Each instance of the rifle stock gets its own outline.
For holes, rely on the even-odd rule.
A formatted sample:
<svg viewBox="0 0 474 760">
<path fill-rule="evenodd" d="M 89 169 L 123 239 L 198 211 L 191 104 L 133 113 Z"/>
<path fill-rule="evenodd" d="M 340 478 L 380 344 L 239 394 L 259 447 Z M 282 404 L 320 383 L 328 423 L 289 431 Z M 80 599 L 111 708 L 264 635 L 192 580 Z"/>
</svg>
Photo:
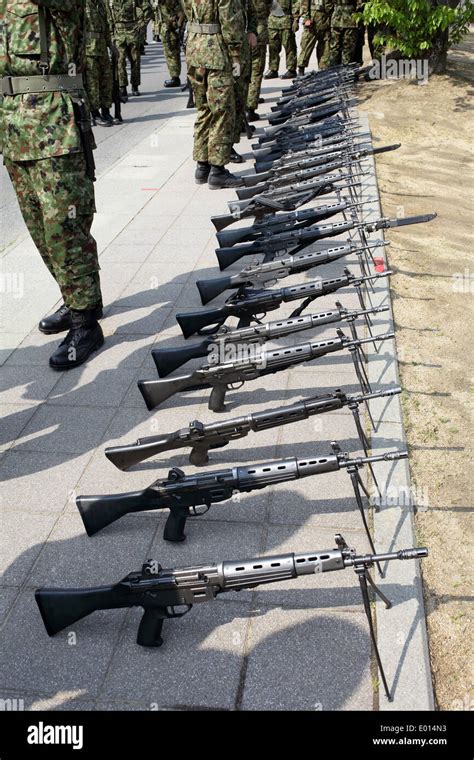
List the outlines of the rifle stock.
<svg viewBox="0 0 474 760">
<path fill-rule="evenodd" d="M 105 448 L 105 455 L 109 461 L 113 463 L 117 468 L 123 471 L 157 454 L 173 449 L 173 436 L 167 436 L 160 438 L 154 437 L 139 439 L 136 444 L 111 447 Z"/>
<path fill-rule="evenodd" d="M 198 280 L 196 283 L 201 299 L 202 304 L 205 305 L 227 290 L 232 287 L 232 278 L 228 276 L 220 278 L 216 278 L 207 280 Z M 237 252 L 237 258 L 234 259 L 232 255 L 228 258 L 233 260 L 228 263 L 232 263 L 242 257 L 246 253 Z M 233 249 L 221 249 L 224 251 L 233 253 Z M 220 264 L 219 255 L 220 248 L 216 252 Z"/>
<path fill-rule="evenodd" d="M 224 307 L 202 311 L 183 313 L 176 314 L 176 319 L 182 331 L 184 337 L 187 338 L 195 334 L 205 334 L 203 329 L 210 326 L 209 333 L 215 332 L 214 327 L 218 328 L 226 319 L 229 315 L 228 310 Z"/>
<path fill-rule="evenodd" d="M 191 374 L 180 376 L 170 379 L 150 380 L 138 381 L 138 387 L 146 404 L 148 410 L 151 411 L 161 404 L 169 398 L 178 393 L 189 390 L 195 390 L 202 387 L 206 388 L 211 387 L 209 383 L 202 380 L 195 372 Z"/>
<path fill-rule="evenodd" d="M 123 607 L 123 598 L 118 594 L 113 586 L 105 586 L 87 589 L 68 589 L 44 588 L 36 590 L 35 597 L 45 628 L 49 636 L 53 636 L 62 630 L 68 628 L 80 620 L 96 611 Z"/>
<path fill-rule="evenodd" d="M 144 511 L 150 508 L 149 503 L 149 497 L 147 491 L 138 491 L 129 493 L 99 496 L 77 496 L 76 503 L 82 519 L 87 535 L 92 536 L 101 530 L 127 514 L 134 512 Z"/>
<path fill-rule="evenodd" d="M 207 338 L 204 341 L 180 348 L 158 349 L 153 349 L 151 353 L 157 369 L 159 377 L 164 378 L 183 364 L 195 358 L 207 358 L 209 346 L 213 343 L 213 338 Z"/>
</svg>

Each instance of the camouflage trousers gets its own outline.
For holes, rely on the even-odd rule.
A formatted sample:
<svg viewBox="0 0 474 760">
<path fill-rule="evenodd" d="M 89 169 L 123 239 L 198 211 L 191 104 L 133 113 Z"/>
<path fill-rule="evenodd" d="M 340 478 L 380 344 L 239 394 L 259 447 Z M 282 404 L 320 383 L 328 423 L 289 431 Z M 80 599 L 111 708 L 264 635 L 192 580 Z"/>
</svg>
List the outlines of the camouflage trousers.
<svg viewBox="0 0 474 760">
<path fill-rule="evenodd" d="M 331 34 L 328 65 L 331 66 L 342 64 L 348 64 L 355 61 L 359 31 L 357 27 L 349 28 L 331 28 Z"/>
<path fill-rule="evenodd" d="M 159 35 L 161 39 L 169 73 L 171 78 L 179 77 L 181 72 L 181 61 L 179 36 L 174 26 L 170 25 L 166 23 L 162 23 L 159 27 Z"/>
<path fill-rule="evenodd" d="M 266 45 L 258 44 L 256 49 L 252 52 L 251 69 L 251 75 L 247 97 L 247 108 L 253 110 L 257 110 L 265 67 L 266 55 Z"/>
<path fill-rule="evenodd" d="M 127 59 L 130 63 L 131 73 L 130 79 L 132 88 L 138 87 L 141 82 L 141 68 L 140 43 L 137 34 L 131 34 L 118 37 L 114 40 L 118 50 L 118 63 L 119 87 L 127 87 L 129 83 L 127 73 Z"/>
<path fill-rule="evenodd" d="M 222 71 L 190 66 L 188 70 L 188 74 L 194 94 L 197 111 L 197 116 L 194 127 L 194 141 L 193 160 L 198 161 L 208 161 L 211 165 L 222 166 L 229 162 L 233 140 L 235 120 L 235 108 L 234 81 L 230 71 Z"/>
<path fill-rule="evenodd" d="M 283 46 L 286 57 L 286 66 L 287 70 L 294 71 L 297 65 L 297 50 L 295 34 L 292 29 L 269 29 L 269 69 L 275 71 L 279 71 L 280 53 Z"/>
<path fill-rule="evenodd" d="M 94 187 L 92 181 L 85 174 L 85 161 L 82 151 L 35 161 L 15 162 L 5 159 L 5 164 L 14 187 L 25 223 L 47 267 L 59 286 L 65 303 L 70 308 L 80 310 L 88 309 L 102 303 L 96 241 L 90 232 L 95 210 Z"/>
<path fill-rule="evenodd" d="M 240 77 L 234 81 L 235 113 L 234 131 L 233 144 L 240 143 L 241 132 L 245 124 L 245 112 L 248 92 L 251 74 L 251 52 L 248 44 L 242 46 L 241 57 L 241 64 L 242 68 Z"/>
<path fill-rule="evenodd" d="M 301 38 L 301 45 L 297 63 L 299 67 L 307 68 L 315 46 L 319 70 L 327 67 L 329 58 L 330 33 L 330 29 L 318 30 L 314 22 L 310 27 L 304 27 Z"/>
<path fill-rule="evenodd" d="M 89 104 L 91 111 L 96 111 L 101 107 L 110 108 L 112 104 L 112 95 L 113 79 L 112 64 L 108 56 L 86 56 L 85 61 L 85 88 L 88 96 Z"/>
</svg>

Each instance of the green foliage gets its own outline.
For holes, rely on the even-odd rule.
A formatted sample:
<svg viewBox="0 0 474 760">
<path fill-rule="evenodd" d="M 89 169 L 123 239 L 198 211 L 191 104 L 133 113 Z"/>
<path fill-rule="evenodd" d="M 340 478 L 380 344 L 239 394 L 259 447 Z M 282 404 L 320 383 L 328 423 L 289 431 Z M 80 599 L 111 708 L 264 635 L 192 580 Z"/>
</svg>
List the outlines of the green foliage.
<svg viewBox="0 0 474 760">
<path fill-rule="evenodd" d="M 420 58 L 427 57 L 434 46 L 435 40 L 443 33 L 447 32 L 447 46 L 457 43 L 468 31 L 469 23 L 474 22 L 474 3 L 469 0 L 462 4 L 455 0 L 448 4 L 448 0 L 443 2 L 435 0 L 368 0 L 361 15 L 365 23 L 375 25 L 378 30 L 375 43 L 399 51 L 402 56 L 408 58 Z"/>
</svg>

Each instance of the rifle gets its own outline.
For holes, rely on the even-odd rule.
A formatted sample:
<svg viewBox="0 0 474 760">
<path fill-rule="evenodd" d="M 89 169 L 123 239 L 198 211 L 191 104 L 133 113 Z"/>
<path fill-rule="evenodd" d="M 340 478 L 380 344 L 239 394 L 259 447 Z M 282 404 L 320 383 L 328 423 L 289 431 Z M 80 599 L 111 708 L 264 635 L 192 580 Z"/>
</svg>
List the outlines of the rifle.
<svg viewBox="0 0 474 760">
<path fill-rule="evenodd" d="M 281 125 L 270 126 L 264 129 L 264 133 L 259 135 L 256 147 L 260 149 L 274 144 L 288 145 L 293 141 L 304 136 L 314 138 L 318 135 L 325 137 L 341 133 L 352 133 L 353 128 L 359 126 L 359 119 L 356 117 L 340 116 L 339 111 L 334 116 L 329 115 L 325 118 L 318 120 L 312 121 L 307 117 L 299 117 L 299 120 L 290 120 Z"/>
<path fill-rule="evenodd" d="M 224 421 L 220 421 L 208 424 L 195 420 L 186 427 L 171 433 L 158 436 L 150 436 L 139 439 L 133 444 L 105 448 L 105 455 L 119 470 L 126 470 L 158 454 L 190 447 L 189 462 L 196 466 L 203 466 L 209 462 L 209 451 L 225 447 L 232 441 L 246 437 L 251 431 L 256 433 L 306 419 L 324 413 L 349 407 L 353 413 L 358 431 L 360 423 L 359 405 L 374 399 L 393 396 L 401 393 L 401 387 L 394 387 L 386 390 L 355 396 L 348 396 L 339 389 L 329 394 L 314 397 L 286 406 L 254 413 Z M 360 442 L 368 448 L 365 437 Z"/>
<path fill-rule="evenodd" d="M 387 607 L 391 604 L 375 584 L 369 572 L 370 568 L 383 562 L 420 559 L 429 555 L 425 547 L 406 549 L 388 553 L 357 555 L 354 549 L 348 547 L 341 534 L 335 534 L 336 548 L 299 553 L 288 553 L 243 560 L 231 561 L 173 569 L 163 569 L 157 561 L 147 560 L 139 572 L 132 572 L 115 585 L 81 589 L 41 588 L 36 590 L 35 597 L 48 636 L 53 636 L 96 611 L 140 607 L 144 612 L 137 634 L 137 644 L 146 647 L 159 647 L 163 644 L 162 629 L 165 620 L 181 617 L 192 609 L 194 604 L 212 601 L 221 593 L 255 588 L 260 585 L 294 579 L 309 574 L 318 574 L 352 567 L 358 577 L 372 641 L 388 699 L 391 699 L 377 646 L 373 625 L 368 585 L 381 597 Z"/>
<path fill-rule="evenodd" d="M 311 150 L 305 152 L 306 158 L 299 159 L 289 155 L 277 160 L 259 164 L 255 174 L 243 178 L 246 186 L 250 187 L 262 182 L 268 181 L 275 177 L 281 177 L 288 173 L 320 166 L 326 163 L 339 160 L 343 157 L 348 161 L 359 163 L 362 159 L 372 155 L 376 155 L 395 150 L 400 147 L 400 143 L 381 147 L 358 150 L 353 147 L 347 142 L 336 145 L 335 149 L 329 153 L 325 149 Z"/>
<path fill-rule="evenodd" d="M 317 256 L 313 253 L 307 254 L 293 255 L 290 262 L 285 257 L 273 261 L 277 252 L 291 249 L 299 251 L 319 240 L 335 237 L 345 232 L 355 230 L 361 230 L 368 233 L 432 221 L 437 215 L 433 213 L 392 219 L 383 217 L 372 222 L 345 221 L 314 226 L 301 229 L 277 232 L 265 238 L 221 248 L 215 249 L 221 272 L 245 256 L 264 254 L 266 262 L 276 268 L 280 264 L 283 271 L 287 263 L 291 267 L 297 267 L 291 271 L 302 271 L 299 267 L 306 261 L 311 262 L 311 256 Z M 340 255 L 347 255 L 363 248 L 354 247 L 350 240 L 334 249 L 330 248 L 325 253 L 336 251 L 345 247 L 352 249 Z M 263 281 L 258 276 L 259 272 L 272 271 L 269 265 L 266 270 L 257 269 L 254 275 L 257 279 L 247 278 L 246 282 L 253 281 Z M 378 247 L 387 243 L 383 241 L 379 241 L 370 246 L 364 246 L 364 249 Z M 241 274 L 233 277 L 245 277 L 246 270 Z M 264 281 L 275 279 L 268 276 Z M 327 260 L 335 260 L 329 256 Z M 306 268 L 312 267 L 310 262 Z M 266 263 L 258 266 L 264 267 Z M 210 283 L 214 280 L 204 281 Z"/>
<path fill-rule="evenodd" d="M 337 100 L 335 102 L 311 110 L 311 112 L 300 116 L 298 115 L 292 116 L 282 123 L 270 126 L 264 128 L 264 133 L 259 138 L 259 142 L 264 142 L 268 140 L 272 140 L 282 132 L 291 134 L 299 128 L 308 126 L 341 113 L 346 117 L 344 121 L 347 123 L 347 109 L 356 104 L 349 101 Z"/>
<path fill-rule="evenodd" d="M 269 233 L 284 231 L 297 225 L 307 225 L 333 216 L 344 211 L 351 210 L 364 204 L 355 204 L 345 199 L 336 202 L 322 205 L 309 209 L 291 211 L 287 213 L 269 213 L 264 219 L 259 219 L 250 227 L 228 230 L 224 229 L 238 220 L 230 214 L 213 216 L 211 220 L 217 232 L 218 243 L 222 246 L 231 246 L 243 241 L 256 239 Z"/>
<path fill-rule="evenodd" d="M 168 399 L 181 392 L 203 388 L 212 388 L 207 408 L 213 412 L 224 412 L 226 392 L 235 386 L 242 387 L 246 382 L 270 375 L 344 349 L 349 350 L 356 366 L 356 371 L 363 391 L 371 389 L 365 376 L 359 379 L 360 358 L 356 352 L 363 344 L 379 342 L 394 338 L 394 332 L 363 338 L 349 338 L 338 328 L 336 338 L 310 342 L 268 350 L 260 350 L 259 346 L 250 346 L 246 344 L 238 353 L 245 355 L 235 360 L 225 360 L 221 363 L 208 364 L 188 374 L 165 379 L 138 381 L 138 387 L 150 412 Z"/>
<path fill-rule="evenodd" d="M 312 156 L 321 155 L 327 152 L 346 148 L 348 149 L 356 147 L 355 139 L 353 135 L 344 131 L 340 131 L 335 134 L 322 137 L 318 135 L 306 140 L 302 139 L 297 139 L 293 140 L 287 144 L 281 144 L 277 141 L 267 147 L 253 149 L 253 155 L 257 167 L 261 164 L 275 163 L 286 160 L 296 160 L 303 152 L 305 157 Z"/>
<path fill-rule="evenodd" d="M 390 270 L 372 275 L 356 277 L 346 268 L 342 276 L 325 280 L 320 279 L 283 288 L 275 289 L 243 289 L 228 299 L 224 305 L 208 310 L 201 310 L 196 312 L 178 313 L 176 318 L 186 339 L 195 334 L 210 335 L 216 332 L 224 323 L 228 317 L 233 316 L 239 319 L 239 327 L 248 327 L 252 321 L 259 321 L 270 311 L 278 309 L 281 304 L 303 299 L 302 303 L 289 317 L 300 316 L 305 308 L 316 298 L 333 293 L 342 288 L 353 285 L 359 290 L 361 284 L 373 281 L 391 274 Z M 365 305 L 359 293 L 360 306 L 365 310 Z"/>
<path fill-rule="evenodd" d="M 186 537 L 184 532 L 188 516 L 201 516 L 209 510 L 212 504 L 228 501 L 238 492 L 245 493 L 301 478 L 333 472 L 345 469 L 350 473 L 354 470 L 358 472 L 365 464 L 386 461 L 392 462 L 407 458 L 407 452 L 402 451 L 352 458 L 346 453 L 339 451 L 336 445 L 334 453 L 321 457 L 315 457 L 308 460 L 294 457 L 267 462 L 188 475 L 178 468 L 172 468 L 164 480 L 158 479 L 143 491 L 109 495 L 78 496 L 76 502 L 88 536 L 92 536 L 127 514 L 145 511 L 169 509 L 163 535 L 164 540 L 181 543 Z"/>
<path fill-rule="evenodd" d="M 389 306 L 374 307 L 363 310 L 347 310 L 340 303 L 336 301 L 336 309 L 330 310 L 316 314 L 310 314 L 232 330 L 224 328 L 216 334 L 196 343 L 178 348 L 161 348 L 153 349 L 151 353 L 157 369 L 159 377 L 164 378 L 183 365 L 193 359 L 208 357 L 210 352 L 219 351 L 225 353 L 228 346 L 234 346 L 243 343 L 256 343 L 260 345 L 270 340 L 276 340 L 312 328 L 317 328 L 345 320 L 351 325 L 357 319 L 364 316 L 388 312 Z M 353 331 L 353 338 L 358 337 Z"/>
<path fill-rule="evenodd" d="M 318 106 L 322 106 L 336 100 L 346 103 L 351 99 L 348 91 L 342 88 L 336 90 L 332 87 L 326 88 L 300 98 L 296 98 L 292 99 L 291 104 L 273 107 L 270 114 L 267 118 L 270 124 L 280 124 L 287 120 L 293 116 L 305 115 L 314 111 Z"/>
<path fill-rule="evenodd" d="M 318 266 L 334 262 L 351 254 L 363 255 L 367 252 L 389 244 L 384 241 L 375 241 L 372 245 L 358 246 L 349 241 L 338 246 L 312 252 L 284 256 L 280 258 L 269 252 L 262 264 L 249 265 L 237 274 L 206 280 L 198 280 L 196 284 L 200 294 L 202 304 L 205 305 L 227 290 L 257 285 L 261 286 L 270 283 L 274 283 L 289 276 L 310 270 Z M 257 247 L 255 243 L 232 248 L 216 250 L 221 270 L 225 269 L 240 258 L 255 254 L 250 248 Z M 312 235 L 310 230 L 294 233 L 293 240 L 301 243 L 293 250 L 301 250 L 320 238 L 316 230 Z M 274 251 L 273 241 L 269 241 L 269 251 Z M 258 245 L 263 248 L 263 243 Z"/>
</svg>

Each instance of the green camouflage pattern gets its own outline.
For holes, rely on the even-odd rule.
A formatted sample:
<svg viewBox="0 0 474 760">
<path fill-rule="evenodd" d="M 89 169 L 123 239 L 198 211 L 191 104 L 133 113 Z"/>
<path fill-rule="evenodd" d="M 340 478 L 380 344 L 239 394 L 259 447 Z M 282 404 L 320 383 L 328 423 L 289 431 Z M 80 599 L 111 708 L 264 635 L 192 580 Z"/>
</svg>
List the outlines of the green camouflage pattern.
<svg viewBox="0 0 474 760">
<path fill-rule="evenodd" d="M 84 80 L 91 110 L 96 111 L 101 107 L 110 109 L 112 102 L 113 76 L 112 65 L 108 51 L 112 44 L 107 9 L 104 0 L 85 0 L 85 75 Z"/>
<path fill-rule="evenodd" d="M 234 81 L 230 71 L 226 71 L 198 68 L 190 66 L 187 71 L 194 95 L 197 112 L 197 116 L 194 127 L 194 139 L 193 160 L 198 161 L 206 161 L 217 166 L 224 166 L 229 162 L 234 136 L 235 113 Z"/>
<path fill-rule="evenodd" d="M 40 53 L 38 6 L 40 4 L 47 8 L 46 20 L 50 70 L 50 74 L 73 74 L 82 73 L 84 69 L 83 0 L 45 0 L 41 2 L 2 0 L 0 7 L 3 30 L 0 40 L 0 76 L 36 76 L 40 74 L 37 63 Z M 0 141 L 4 157 L 14 161 L 36 160 L 81 151 L 81 141 L 75 119 L 72 100 L 68 93 L 52 92 L 3 98 L 0 107 Z"/>
<path fill-rule="evenodd" d="M 280 54 L 283 46 L 285 52 L 287 70 L 294 71 L 297 65 L 297 47 L 295 34 L 291 28 L 279 29 L 272 28 L 269 22 L 269 69 L 273 71 L 278 71 L 280 63 Z"/>
<path fill-rule="evenodd" d="M 255 0 L 243 0 L 243 6 L 246 32 L 243 37 L 240 61 L 241 61 L 241 74 L 234 84 L 235 108 L 236 117 L 234 127 L 234 144 L 240 142 L 241 132 L 244 126 L 244 120 L 248 91 L 250 82 L 252 55 L 247 35 L 249 33 L 257 34 L 258 21 Z"/>
<path fill-rule="evenodd" d="M 278 16 L 270 13 L 268 19 L 268 26 L 269 30 L 290 30 L 293 24 L 294 18 L 298 18 L 300 14 L 299 12 L 300 0 L 277 0 L 279 5 L 284 12 L 285 16 Z"/>
<path fill-rule="evenodd" d="M 334 4 L 333 0 L 306 0 L 300 4 L 304 21 L 312 21 L 311 26 L 304 26 L 301 38 L 300 51 L 298 58 L 298 67 L 307 68 L 315 46 L 319 70 L 327 67 L 329 62 L 329 51 L 331 32 L 331 18 Z"/>
<path fill-rule="evenodd" d="M 252 52 L 251 65 L 251 74 L 247 97 L 247 108 L 253 110 L 257 109 L 261 90 L 266 58 L 266 48 L 269 40 L 268 27 L 268 18 L 273 0 L 254 0 L 257 17 L 257 27 L 258 43 L 256 49 Z"/>
<path fill-rule="evenodd" d="M 334 0 L 301 0 L 300 8 L 301 15 L 305 21 L 308 20 L 313 20 L 318 31 L 326 30 L 330 30 L 331 26 L 331 18 L 334 7 Z"/>
<path fill-rule="evenodd" d="M 355 62 L 359 30 L 356 26 L 343 29 L 337 28 L 332 29 L 331 33 L 329 55 L 329 66 L 352 63 Z"/>
<path fill-rule="evenodd" d="M 358 24 L 357 20 L 354 18 L 354 14 L 358 11 L 361 4 L 359 0 L 346 0 L 342 3 L 337 0 L 334 0 L 334 7 L 331 19 L 331 29 L 342 29 L 357 28 Z"/>
<path fill-rule="evenodd" d="M 243 9 L 241 0 L 184 0 L 184 7 L 186 16 L 189 22 L 193 22 L 209 24 L 220 24 L 221 30 L 219 34 L 203 34 L 189 31 L 186 48 L 186 58 L 188 67 L 200 67 L 217 71 L 231 71 L 231 59 L 240 60 L 245 24 Z"/>
<path fill-rule="evenodd" d="M 163 47 L 169 73 L 171 77 L 179 77 L 181 72 L 180 38 L 178 31 L 178 16 L 183 12 L 180 3 L 176 0 L 153 0 L 154 26 L 154 30 L 160 37 Z"/>
<path fill-rule="evenodd" d="M 130 62 L 131 75 L 130 79 L 132 88 L 136 88 L 141 84 L 140 27 L 143 19 L 142 8 L 143 0 L 107 0 L 110 27 L 113 39 L 118 51 L 118 75 L 120 87 L 127 87 L 129 83 L 127 71 L 127 61 Z"/>
</svg>

